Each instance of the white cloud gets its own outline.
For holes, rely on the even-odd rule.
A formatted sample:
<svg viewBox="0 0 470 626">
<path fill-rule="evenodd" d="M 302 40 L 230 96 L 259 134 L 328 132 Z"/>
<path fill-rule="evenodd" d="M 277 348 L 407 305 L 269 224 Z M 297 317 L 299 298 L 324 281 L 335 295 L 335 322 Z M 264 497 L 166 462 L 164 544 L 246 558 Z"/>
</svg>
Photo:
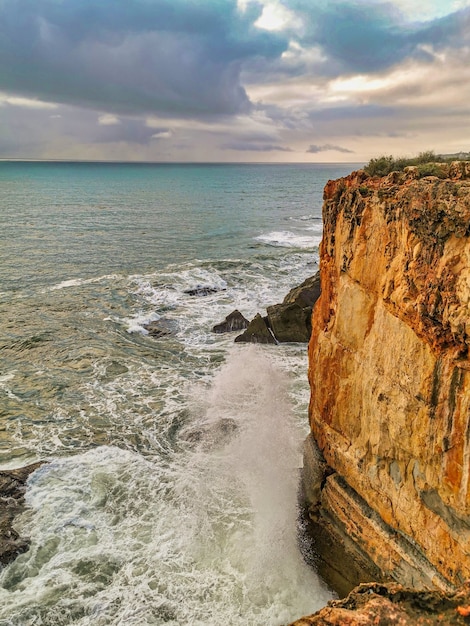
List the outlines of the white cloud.
<svg viewBox="0 0 470 626">
<path fill-rule="evenodd" d="M 173 133 L 169 130 L 165 130 L 167 131 L 162 131 L 155 133 L 151 136 L 154 139 L 166 139 L 172 137 Z"/>
<path fill-rule="evenodd" d="M 0 106 L 7 105 L 20 107 L 24 108 L 45 109 L 56 109 L 57 105 L 53 103 L 45 102 L 41 100 L 9 95 L 5 93 L 0 92 Z"/>
<path fill-rule="evenodd" d="M 98 124 L 104 126 L 108 126 L 117 125 L 121 123 L 119 118 L 117 116 L 110 114 L 104 114 L 98 117 Z"/>
<path fill-rule="evenodd" d="M 255 23 L 255 26 L 262 29 L 270 31 L 280 31 L 289 28 L 302 29 L 302 22 L 294 13 L 290 11 L 276 0 L 265 0 L 261 16 L 258 19 Z"/>
</svg>

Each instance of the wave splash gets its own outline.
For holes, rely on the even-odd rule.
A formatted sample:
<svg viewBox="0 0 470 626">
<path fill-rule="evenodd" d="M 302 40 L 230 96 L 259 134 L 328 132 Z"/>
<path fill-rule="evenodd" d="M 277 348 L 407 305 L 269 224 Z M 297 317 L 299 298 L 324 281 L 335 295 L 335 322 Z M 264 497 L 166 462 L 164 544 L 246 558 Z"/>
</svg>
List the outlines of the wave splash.
<svg viewBox="0 0 470 626">
<path fill-rule="evenodd" d="M 289 382 L 267 350 L 251 347 L 234 347 L 225 363 L 210 382 L 192 386 L 188 395 L 187 414 L 166 454 L 150 449 L 146 455 L 110 446 L 102 446 L 76 456 L 60 459 L 42 467 L 31 477 L 27 497 L 29 508 L 18 523 L 22 533 L 31 537 L 31 549 L 0 573 L 0 624 L 27 626 L 40 623 L 87 626 L 161 624 L 207 626 L 259 624 L 277 626 L 322 606 L 331 596 L 301 559 L 296 540 L 296 496 L 301 433 L 294 422 L 289 399 Z"/>
</svg>

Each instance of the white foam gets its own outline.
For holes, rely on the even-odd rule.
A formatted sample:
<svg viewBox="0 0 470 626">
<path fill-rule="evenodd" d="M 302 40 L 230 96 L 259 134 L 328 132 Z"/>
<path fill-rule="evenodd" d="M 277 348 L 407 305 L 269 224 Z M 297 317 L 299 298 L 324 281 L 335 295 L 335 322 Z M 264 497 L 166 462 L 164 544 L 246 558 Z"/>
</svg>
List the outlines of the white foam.
<svg viewBox="0 0 470 626">
<path fill-rule="evenodd" d="M 188 390 L 187 403 L 191 421 L 181 435 L 180 451 L 162 455 L 149 449 L 146 456 L 111 446 L 98 447 L 83 454 L 57 460 L 35 472 L 30 479 L 26 499 L 29 509 L 18 522 L 19 531 L 31 537 L 31 549 L 0 573 L 0 621 L 17 626 L 25 624 L 95 626 L 117 625 L 136 626 L 167 624 L 201 626 L 278 626 L 317 609 L 331 597 L 298 554 L 295 532 L 297 473 L 300 440 L 304 435 L 297 430 L 288 399 L 288 381 L 269 356 L 269 350 L 248 346 L 234 346 L 226 364 L 218 371 L 210 385 L 197 384 Z"/>
<path fill-rule="evenodd" d="M 297 234 L 290 231 L 274 231 L 269 233 L 257 236 L 255 239 L 267 245 L 279 247 L 309 249 L 313 248 L 314 246 L 318 246 L 319 242 L 317 237 L 307 236 L 303 234 Z"/>
<path fill-rule="evenodd" d="M 149 333 L 144 326 L 148 324 L 153 321 L 156 321 L 162 317 L 155 312 L 147 313 L 139 312 L 130 318 L 123 318 L 120 322 L 124 324 L 128 333 L 140 333 L 146 335 Z"/>
<path fill-rule="evenodd" d="M 82 278 L 70 279 L 61 282 L 48 288 L 52 291 L 73 287 L 99 283 L 112 280 L 118 280 L 124 278 L 122 275 L 114 274 L 111 274 L 87 279 Z"/>
</svg>

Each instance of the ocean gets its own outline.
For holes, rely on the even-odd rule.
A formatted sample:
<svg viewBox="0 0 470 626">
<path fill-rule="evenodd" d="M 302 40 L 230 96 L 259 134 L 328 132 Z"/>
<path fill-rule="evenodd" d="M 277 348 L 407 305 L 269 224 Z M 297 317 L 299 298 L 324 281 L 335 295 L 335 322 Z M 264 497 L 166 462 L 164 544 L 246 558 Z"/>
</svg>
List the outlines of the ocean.
<svg viewBox="0 0 470 626">
<path fill-rule="evenodd" d="M 48 461 L 29 478 L 25 510 L 14 526 L 31 540 L 31 549 L 0 571 L 0 626 L 115 625 L 278 626 L 322 607 L 333 595 L 303 561 L 298 548 L 296 499 L 302 442 L 308 431 L 308 393 L 306 344 L 267 346 L 234 344 L 234 334 L 216 335 L 210 329 L 236 308 L 250 319 L 317 271 L 323 188 L 327 180 L 348 174 L 352 165 L 271 165 L 0 162 L 0 469 L 19 467 L 40 460 Z M 149 335 L 144 325 L 158 320 L 170 333 L 158 339 Z M 197 296 L 187 291 L 208 287 Z"/>
</svg>

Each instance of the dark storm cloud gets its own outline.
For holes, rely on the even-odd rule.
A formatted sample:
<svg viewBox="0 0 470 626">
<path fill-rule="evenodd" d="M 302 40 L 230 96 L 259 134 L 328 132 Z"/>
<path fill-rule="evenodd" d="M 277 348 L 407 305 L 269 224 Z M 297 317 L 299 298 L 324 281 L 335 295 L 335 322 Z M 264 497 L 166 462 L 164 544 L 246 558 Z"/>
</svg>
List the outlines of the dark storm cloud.
<svg viewBox="0 0 470 626">
<path fill-rule="evenodd" d="M 195 3 L 184 0 L 99 0 L 1 0 L 0 8 L 0 90 L 51 101 L 89 106 L 98 109 L 125 113 L 164 112 L 176 115 L 198 115 L 231 114 L 249 111 L 250 102 L 240 81 L 241 66 L 248 57 L 277 58 L 288 47 L 285 37 L 255 28 L 254 24 L 262 9 L 252 2 L 244 13 L 237 10 L 236 0 L 201 0 Z"/>
<path fill-rule="evenodd" d="M 339 146 L 330 144 L 318 145 L 313 144 L 305 151 L 308 153 L 314 153 L 314 154 L 327 151 L 334 151 L 342 153 L 346 153 L 353 154 L 355 151 Z"/>
<path fill-rule="evenodd" d="M 348 72 L 366 73 L 384 70 L 410 57 L 432 60 L 432 56 L 424 47 L 429 44 L 438 50 L 447 46 L 458 48 L 469 44 L 470 38 L 470 8 L 462 9 L 444 17 L 421 23 L 406 23 L 392 3 L 386 2 L 358 1 L 342 1 L 334 2 L 323 0 L 312 2 L 308 0 L 289 0 L 288 5 L 302 16 L 306 30 L 300 40 L 304 45 L 319 46 L 325 56 L 323 67 L 330 75 Z M 299 72 L 298 65 L 294 71 Z"/>
</svg>

